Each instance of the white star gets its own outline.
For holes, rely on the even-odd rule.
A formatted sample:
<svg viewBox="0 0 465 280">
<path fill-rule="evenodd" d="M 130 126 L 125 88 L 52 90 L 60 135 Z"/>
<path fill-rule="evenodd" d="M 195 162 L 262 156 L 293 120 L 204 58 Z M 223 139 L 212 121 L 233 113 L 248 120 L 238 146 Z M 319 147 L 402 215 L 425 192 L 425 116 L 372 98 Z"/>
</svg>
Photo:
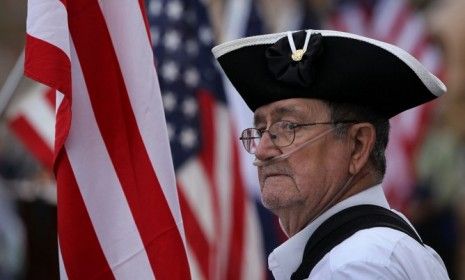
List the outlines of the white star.
<svg viewBox="0 0 465 280">
<path fill-rule="evenodd" d="M 187 128 L 182 131 L 180 135 L 180 141 L 181 145 L 185 148 L 191 148 L 195 145 L 197 140 L 195 131 L 191 128 Z"/>
<path fill-rule="evenodd" d="M 191 69 L 186 70 L 184 74 L 184 80 L 187 85 L 193 88 L 193 87 L 197 86 L 200 78 L 199 75 L 198 71 L 194 68 L 189 68 Z"/>
<path fill-rule="evenodd" d="M 166 80 L 171 82 L 177 79 L 179 74 L 179 69 L 175 62 L 170 61 L 172 62 L 168 62 L 163 65 L 161 71 L 164 78 Z"/>
<path fill-rule="evenodd" d="M 213 40 L 213 36 L 212 32 L 210 28 L 205 26 L 201 26 L 199 30 L 199 36 L 202 42 L 206 45 L 211 44 Z"/>
<path fill-rule="evenodd" d="M 167 123 L 167 130 L 168 136 L 171 142 L 172 141 L 173 141 L 175 134 L 175 132 L 172 124 L 171 123 Z"/>
<path fill-rule="evenodd" d="M 167 49 L 173 51 L 177 49 L 179 47 L 181 40 L 179 33 L 177 31 L 171 30 L 166 33 L 164 37 L 164 44 Z"/>
<path fill-rule="evenodd" d="M 162 10 L 162 2 L 160 1 L 150 1 L 149 4 L 149 13 L 153 16 L 159 16 Z"/>
<path fill-rule="evenodd" d="M 183 8 L 182 4 L 178 1 L 172 1 L 167 4 L 167 13 L 168 17 L 174 20 L 178 20 L 181 16 L 183 12 Z"/>
<path fill-rule="evenodd" d="M 152 45 L 158 45 L 160 34 L 159 35 L 159 30 L 157 28 L 153 27 L 151 27 L 150 30 L 151 35 Z M 152 0 L 151 4 L 153 2 Z"/>
<path fill-rule="evenodd" d="M 190 40 L 186 42 L 186 50 L 188 54 L 192 56 L 196 56 L 198 54 L 199 48 L 199 47 L 196 41 L 192 40 Z"/>
<path fill-rule="evenodd" d="M 164 109 L 169 112 L 173 111 L 176 106 L 177 101 L 175 95 L 171 92 L 166 92 L 163 96 L 163 101 Z"/>
<path fill-rule="evenodd" d="M 183 113 L 188 117 L 193 117 L 197 113 L 197 109 L 198 107 L 196 101 L 192 98 L 188 98 L 190 99 L 187 99 L 183 102 L 182 107 Z"/>
</svg>

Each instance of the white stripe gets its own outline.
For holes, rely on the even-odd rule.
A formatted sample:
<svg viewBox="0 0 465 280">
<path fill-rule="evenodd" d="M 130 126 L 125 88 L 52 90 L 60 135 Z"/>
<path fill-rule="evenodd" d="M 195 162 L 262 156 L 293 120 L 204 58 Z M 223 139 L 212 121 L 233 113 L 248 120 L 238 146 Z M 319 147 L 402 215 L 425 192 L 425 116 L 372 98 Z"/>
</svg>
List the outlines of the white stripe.
<svg viewBox="0 0 465 280">
<path fill-rule="evenodd" d="M 150 265 L 149 260 L 128 204 L 97 125 L 88 94 L 80 64 L 73 45 L 71 50 L 72 66 L 72 87 L 73 97 L 72 108 L 73 116 L 70 131 L 65 146 L 78 185 L 103 252 L 116 279 L 152 279 L 154 275 Z"/>
<path fill-rule="evenodd" d="M 382 184 L 384 189 L 387 190 L 394 189 L 397 197 L 398 195 L 401 199 L 398 201 L 403 201 L 403 197 L 404 199 L 412 191 L 411 187 L 414 183 L 410 169 L 408 165 L 409 161 L 405 153 L 402 148 L 404 146 L 402 134 L 399 130 L 392 130 L 392 132 L 386 152 L 386 157 L 387 167 L 385 177 Z"/>
<path fill-rule="evenodd" d="M 239 178 L 233 178 L 232 170 L 234 170 L 233 161 L 233 152 L 231 149 L 232 145 L 231 124 L 229 120 L 229 115 L 227 109 L 221 105 L 217 105 L 214 110 L 215 130 L 215 156 L 214 173 L 220 208 L 219 219 L 221 232 L 218 237 L 217 243 L 218 247 L 218 260 L 220 264 L 217 268 L 223 270 L 216 272 L 218 276 L 221 272 L 225 273 L 230 249 L 230 238 L 233 230 L 232 225 L 234 190 L 233 179 L 238 180 Z M 235 244 L 238 246 L 243 246 L 243 244 Z"/>
<path fill-rule="evenodd" d="M 233 1 L 226 1 L 225 23 L 223 24 L 223 28 L 224 40 L 228 41 L 234 39 L 240 38 L 246 29 L 247 24 L 250 12 L 252 7 L 251 0 L 237 0 Z"/>
<path fill-rule="evenodd" d="M 424 29 L 425 23 L 421 16 L 413 15 L 409 17 L 407 23 L 403 27 L 395 43 L 398 46 L 408 52 L 411 53 L 416 45 L 421 40 L 424 35 Z"/>
<path fill-rule="evenodd" d="M 211 242 L 215 236 L 215 232 L 213 220 L 213 216 L 214 212 L 212 202 L 211 185 L 207 179 L 207 175 L 201 164 L 198 160 L 192 160 L 185 163 L 178 171 L 178 179 L 180 183 L 180 190 L 184 195 L 208 242 Z"/>
<path fill-rule="evenodd" d="M 440 70 L 441 64 L 441 53 L 436 47 L 429 45 L 428 45 L 426 49 L 419 58 L 421 62 L 428 70 L 437 75 Z"/>
<path fill-rule="evenodd" d="M 60 274 L 60 280 L 68 280 L 68 278 L 65 266 L 63 260 L 60 246 L 58 241 L 58 251 Z"/>
<path fill-rule="evenodd" d="M 259 222 L 257 211 L 253 204 L 248 200 L 246 203 L 245 215 L 244 217 L 246 221 L 244 232 L 244 243 L 245 241 L 242 259 L 243 257 L 242 275 L 242 279 L 265 279 L 264 268 L 266 267 L 264 263 L 264 246 L 262 243 L 261 229 L 258 220 Z"/>
<path fill-rule="evenodd" d="M 99 1 L 115 49 L 133 110 L 140 133 L 149 157 L 180 233 L 185 245 L 185 238 L 176 185 L 175 176 L 165 119 L 157 76 L 154 65 L 153 54 L 138 1 L 128 0 L 121 0 L 116 4 L 112 1 Z M 123 21 L 123 17 L 133 19 Z"/>
<path fill-rule="evenodd" d="M 365 26 L 364 19 L 364 15 L 362 14 L 362 10 L 357 6 L 353 5 L 349 5 L 351 6 L 343 7 L 341 12 L 340 13 L 340 17 L 343 24 L 347 29 L 349 31 L 356 34 L 365 36 L 368 35 L 366 31 L 367 27 Z"/>
<path fill-rule="evenodd" d="M 31 36 L 35 37 L 51 44 L 59 48 L 69 57 L 70 53 L 70 45 L 68 25 L 65 21 L 68 17 L 66 8 L 60 0 L 28 0 L 27 33 Z"/>
<path fill-rule="evenodd" d="M 243 176 L 247 189 L 248 194 L 254 197 L 260 196 L 259 189 L 259 185 L 256 166 L 255 168 L 252 164 L 253 160 L 253 156 L 246 152 L 242 144 L 237 137 L 241 133 L 244 128 L 253 127 L 253 113 L 249 108 L 226 76 L 222 70 L 223 79 L 225 86 L 229 107 L 231 112 L 234 117 L 235 125 L 235 134 L 234 139 L 238 148 L 241 165 L 241 175 Z"/>
<path fill-rule="evenodd" d="M 236 145 L 238 145 L 241 173 L 244 179 L 248 194 L 250 194 L 254 197 L 259 195 L 258 180 L 256 169 L 252 164 L 253 156 L 247 153 L 238 139 L 236 138 L 245 128 L 252 127 L 253 113 L 248 107 L 224 73 L 223 71 L 219 71 L 223 74 L 223 81 L 228 101 L 229 108 L 235 122 L 234 123 L 235 134 L 233 139 L 237 140 Z M 242 37 L 245 32 L 245 24 L 243 24 L 250 13 L 251 5 L 251 0 L 238 0 L 236 1 L 228 1 L 226 14 L 231 15 L 225 25 L 225 40 L 227 41 L 237 38 Z"/>
<path fill-rule="evenodd" d="M 301 29 L 304 19 L 305 9 L 303 6 L 302 1 L 281 1 L 282 4 L 278 4 L 280 11 L 274 20 L 274 25 L 273 30 L 292 30 Z M 285 4 L 285 9 L 280 9 L 280 7 L 284 7 Z"/>
<path fill-rule="evenodd" d="M 60 107 L 62 102 L 64 98 L 64 94 L 61 92 L 57 90 L 56 89 L 55 102 L 55 113 L 57 113 L 59 108 Z"/>
<path fill-rule="evenodd" d="M 202 274 L 202 273 L 199 267 L 198 261 L 193 253 L 193 249 L 188 246 L 187 247 L 187 256 L 189 260 L 189 265 L 191 277 L 191 279 L 196 280 L 202 280 L 207 278 Z"/>
<path fill-rule="evenodd" d="M 13 119 L 22 115 L 27 120 L 34 130 L 47 145 L 52 152 L 54 147 L 55 125 L 55 112 L 46 99 L 46 92 L 48 88 L 39 84 L 22 96 L 18 97 L 18 100 L 11 107 L 8 112 L 8 118 Z"/>
<path fill-rule="evenodd" d="M 424 109 L 422 106 L 417 106 L 401 113 L 397 119 L 396 125 L 396 129 L 402 134 L 402 138 L 408 140 L 414 140 L 417 136 L 419 131 L 417 130 L 420 128 L 421 120 L 421 116 Z"/>
<path fill-rule="evenodd" d="M 405 6 L 405 1 L 395 0 L 383 0 L 378 4 L 376 5 L 374 15 L 375 22 L 374 22 L 372 34 L 381 40 L 386 40 L 388 36 L 396 22 L 397 16 L 401 13 Z"/>
</svg>

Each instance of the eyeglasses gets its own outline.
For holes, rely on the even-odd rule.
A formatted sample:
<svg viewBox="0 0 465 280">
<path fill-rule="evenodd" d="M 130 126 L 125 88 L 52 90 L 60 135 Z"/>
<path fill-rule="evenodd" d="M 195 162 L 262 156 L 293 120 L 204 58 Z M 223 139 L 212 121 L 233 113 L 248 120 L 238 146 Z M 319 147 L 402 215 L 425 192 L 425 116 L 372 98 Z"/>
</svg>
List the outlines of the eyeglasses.
<svg viewBox="0 0 465 280">
<path fill-rule="evenodd" d="M 295 138 L 295 129 L 301 127 L 307 126 L 322 125 L 332 125 L 354 123 L 358 121 L 348 120 L 344 121 L 326 122 L 318 122 L 302 124 L 297 124 L 287 121 L 279 121 L 274 123 L 267 129 L 248 128 L 244 130 L 241 134 L 240 140 L 242 141 L 243 145 L 247 152 L 254 155 L 261 140 L 264 133 L 268 132 L 271 140 L 274 145 L 278 147 L 285 147 L 290 145 L 294 142 Z"/>
</svg>

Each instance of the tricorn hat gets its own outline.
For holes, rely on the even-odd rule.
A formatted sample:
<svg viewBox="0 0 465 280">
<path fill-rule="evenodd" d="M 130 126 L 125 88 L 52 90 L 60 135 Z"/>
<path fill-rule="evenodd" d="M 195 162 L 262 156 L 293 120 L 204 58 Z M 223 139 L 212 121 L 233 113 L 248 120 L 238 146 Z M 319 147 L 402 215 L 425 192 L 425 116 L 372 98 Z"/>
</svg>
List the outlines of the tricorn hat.
<svg viewBox="0 0 465 280">
<path fill-rule="evenodd" d="M 290 98 L 314 98 L 334 102 L 358 104 L 370 108 L 384 117 L 389 118 L 403 111 L 429 101 L 443 94 L 446 90 L 445 85 L 412 56 L 398 47 L 376 40 L 348 33 L 326 30 L 306 30 L 304 31 L 277 33 L 244 38 L 224 43 L 213 48 L 213 53 L 229 79 L 253 112 L 261 106 L 277 101 Z"/>
</svg>

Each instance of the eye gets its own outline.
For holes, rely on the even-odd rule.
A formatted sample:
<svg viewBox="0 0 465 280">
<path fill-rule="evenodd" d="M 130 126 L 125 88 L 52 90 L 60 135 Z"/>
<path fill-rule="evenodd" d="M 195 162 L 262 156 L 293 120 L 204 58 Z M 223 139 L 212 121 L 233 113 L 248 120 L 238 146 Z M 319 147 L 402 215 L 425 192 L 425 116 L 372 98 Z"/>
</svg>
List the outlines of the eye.
<svg viewBox="0 0 465 280">
<path fill-rule="evenodd" d="M 266 128 L 264 127 L 260 127 L 256 128 L 256 130 L 259 134 L 261 136 L 264 132 L 265 130 L 266 132 Z"/>
<path fill-rule="evenodd" d="M 292 131 L 297 125 L 291 122 L 286 121 L 282 121 L 280 125 L 280 128 L 283 130 L 288 131 Z"/>
</svg>

